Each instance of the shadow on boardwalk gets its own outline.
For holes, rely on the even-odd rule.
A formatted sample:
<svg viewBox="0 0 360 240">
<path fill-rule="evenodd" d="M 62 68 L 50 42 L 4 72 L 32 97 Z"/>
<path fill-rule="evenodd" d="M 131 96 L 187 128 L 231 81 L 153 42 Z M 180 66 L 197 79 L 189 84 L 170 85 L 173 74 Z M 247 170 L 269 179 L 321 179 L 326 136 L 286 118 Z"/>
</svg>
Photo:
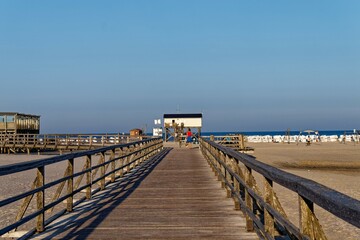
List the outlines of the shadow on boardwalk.
<svg viewBox="0 0 360 240">
<path fill-rule="evenodd" d="M 122 178 L 107 186 L 105 190 L 96 194 L 88 201 L 82 203 L 78 206 L 74 208 L 74 211 L 63 216 L 49 225 L 44 233 L 35 235 L 31 238 L 36 239 L 38 238 L 43 239 L 83 239 L 88 237 L 114 209 L 120 205 L 139 185 L 171 150 L 171 148 L 166 148 L 160 157 L 156 157 L 142 165 L 136 168 L 131 172 Z"/>
</svg>

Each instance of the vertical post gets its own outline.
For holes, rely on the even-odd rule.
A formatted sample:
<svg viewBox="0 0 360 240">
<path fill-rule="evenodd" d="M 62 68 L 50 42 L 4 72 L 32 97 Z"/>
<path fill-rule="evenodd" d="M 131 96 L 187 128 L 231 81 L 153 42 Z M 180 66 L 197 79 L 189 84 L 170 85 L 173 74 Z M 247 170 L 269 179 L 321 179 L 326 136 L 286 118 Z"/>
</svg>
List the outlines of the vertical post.
<svg viewBox="0 0 360 240">
<path fill-rule="evenodd" d="M 311 216 L 314 211 L 314 206 L 312 202 L 305 198 L 300 195 L 299 196 L 299 214 L 300 220 L 299 218 L 300 229 L 301 233 L 309 236 L 311 240 L 312 239 L 315 239 L 314 230 L 312 225 Z"/>
<path fill-rule="evenodd" d="M 115 182 L 115 170 L 116 166 L 115 162 L 114 158 L 115 160 L 115 149 L 112 149 L 111 152 L 110 160 L 111 162 L 111 168 L 112 172 L 111 177 L 111 182 Z"/>
<path fill-rule="evenodd" d="M 225 177 L 225 182 L 227 182 L 231 185 L 233 185 L 232 176 L 230 173 L 230 172 L 227 171 L 225 167 L 230 167 L 230 163 L 231 161 L 228 155 L 225 155 L 224 161 L 225 159 L 225 164 L 224 169 L 226 174 Z M 229 198 L 233 197 L 232 196 L 232 192 L 230 188 L 231 187 L 226 187 L 227 196 Z M 226 184 L 224 185 L 226 186 Z"/>
<path fill-rule="evenodd" d="M 234 178 L 234 186 L 236 193 L 240 195 L 240 184 L 236 178 Z M 241 206 L 240 201 L 236 196 L 234 199 L 235 206 L 235 210 L 241 210 Z M 236 174 L 236 175 L 240 176 L 239 172 L 241 171 L 239 166 L 238 163 L 234 162 L 233 165 L 234 163 L 234 171 Z"/>
<path fill-rule="evenodd" d="M 274 199 L 273 184 L 272 180 L 268 179 L 269 178 L 264 177 L 264 198 L 265 202 L 269 204 L 270 206 L 274 207 L 274 203 L 273 205 Z M 268 234 L 269 233 L 273 238 L 275 234 L 274 221 L 274 217 L 265 209 L 264 208 L 264 214 L 265 230 Z"/>
<path fill-rule="evenodd" d="M 120 152 L 119 157 L 120 157 L 119 161 L 119 165 L 120 169 L 119 172 L 119 176 L 122 177 L 123 175 L 123 167 L 122 167 L 124 164 L 124 158 L 122 157 L 124 154 L 125 153 L 123 149 L 121 148 L 120 147 Z"/>
<path fill-rule="evenodd" d="M 86 175 L 86 184 L 89 186 L 86 189 L 86 198 L 89 199 L 91 198 L 92 182 L 92 168 L 91 155 L 87 155 L 86 158 L 86 168 L 87 170 L 91 169 L 91 171 L 87 172 Z"/>
<path fill-rule="evenodd" d="M 130 171 L 132 168 L 132 164 L 129 164 L 132 162 L 134 155 L 134 146 L 130 146 L 129 148 L 128 146 L 128 154 L 129 154 L 131 155 L 127 157 L 127 162 L 128 166 L 126 168 L 126 173 L 130 172 Z"/>
<path fill-rule="evenodd" d="M 124 170 L 124 173 L 128 173 L 130 170 L 130 168 L 128 164 L 129 162 L 130 156 L 125 156 L 127 157 L 124 157 L 123 161 L 123 165 L 127 165 Z M 131 148 L 127 147 L 125 149 L 125 155 L 129 155 L 130 153 L 130 149 Z"/>
<path fill-rule="evenodd" d="M 93 140 L 91 135 L 90 137 L 89 135 L 89 149 L 93 148 L 92 147 Z"/>
<path fill-rule="evenodd" d="M 102 165 L 100 168 L 100 177 L 101 175 L 100 186 L 101 190 L 104 190 L 105 188 L 105 165 Z M 100 164 L 104 164 L 105 162 L 105 152 L 101 152 L 100 160 Z"/>
<path fill-rule="evenodd" d="M 72 176 L 68 179 L 67 184 L 67 193 L 69 196 L 67 199 L 67 212 L 72 212 L 73 210 L 73 190 L 74 186 L 73 183 L 74 165 L 74 159 L 68 159 L 68 172 L 67 176 Z"/>
<path fill-rule="evenodd" d="M 245 190 L 245 200 L 246 208 L 251 211 L 253 211 L 253 204 L 251 196 L 249 193 L 247 187 Z M 245 170 L 246 168 L 245 180 L 248 187 L 252 189 L 253 188 L 252 183 L 251 176 L 252 169 L 246 166 Z M 246 227 L 247 231 L 253 231 L 254 229 L 253 221 L 246 213 Z"/>
<path fill-rule="evenodd" d="M 45 170 L 44 166 L 42 166 L 37 169 L 37 178 L 36 187 L 39 188 L 43 186 L 44 185 L 45 177 Z M 37 192 L 37 210 L 40 211 L 44 209 L 45 197 L 45 190 L 40 190 L 42 191 Z M 37 232 L 41 232 L 44 231 L 45 216 L 45 212 L 43 212 L 39 214 L 37 218 L 37 224 L 36 228 Z"/>
<path fill-rule="evenodd" d="M 147 143 L 141 143 L 140 146 L 141 153 L 140 164 L 147 158 L 148 151 L 147 147 Z"/>
<path fill-rule="evenodd" d="M 133 152 L 137 152 L 139 148 L 139 144 L 136 144 L 133 149 Z M 133 169 L 137 166 L 138 160 L 137 160 L 131 165 L 131 169 Z M 133 161 L 138 158 L 139 153 L 134 153 L 132 160 Z"/>
<path fill-rule="evenodd" d="M 221 175 L 223 174 L 222 166 L 217 160 L 216 163 L 219 173 L 218 174 L 218 181 L 221 181 L 222 179 Z M 220 160 L 222 159 L 222 155 L 221 151 L 216 149 L 217 148 L 214 148 L 217 154 L 218 159 Z"/>
</svg>

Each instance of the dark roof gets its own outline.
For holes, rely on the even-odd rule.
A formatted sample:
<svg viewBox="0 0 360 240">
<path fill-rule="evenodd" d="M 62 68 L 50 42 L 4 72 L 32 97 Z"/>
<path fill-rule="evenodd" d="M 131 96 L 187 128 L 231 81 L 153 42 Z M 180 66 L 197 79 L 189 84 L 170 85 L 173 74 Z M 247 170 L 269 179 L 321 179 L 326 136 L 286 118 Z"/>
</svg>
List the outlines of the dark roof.
<svg viewBox="0 0 360 240">
<path fill-rule="evenodd" d="M 194 113 L 190 114 L 164 114 L 164 118 L 202 118 L 202 114 L 200 113 Z"/>
<path fill-rule="evenodd" d="M 40 115 L 27 114 L 16 112 L 0 112 L 0 115 L 10 115 L 8 116 L 17 115 L 27 116 L 34 117 L 40 117 Z"/>
</svg>

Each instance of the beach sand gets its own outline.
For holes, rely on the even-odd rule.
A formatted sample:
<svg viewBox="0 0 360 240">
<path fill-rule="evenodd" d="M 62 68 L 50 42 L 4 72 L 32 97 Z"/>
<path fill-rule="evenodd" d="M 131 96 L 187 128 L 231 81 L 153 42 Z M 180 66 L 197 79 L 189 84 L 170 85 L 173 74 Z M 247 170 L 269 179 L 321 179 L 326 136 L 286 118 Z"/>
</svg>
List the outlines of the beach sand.
<svg viewBox="0 0 360 240">
<path fill-rule="evenodd" d="M 255 148 L 253 155 L 260 161 L 273 166 L 280 168 L 285 171 L 310 179 L 341 192 L 349 196 L 358 200 L 360 199 L 360 145 L 333 143 L 315 143 L 310 146 L 305 146 L 305 144 L 269 143 L 248 143 L 248 146 Z M 329 239 L 360 239 L 360 229 L 353 226 L 335 217 L 331 214 L 316 206 L 315 211 Z M 16 193 L 23 192 L 29 190 L 34 179 L 35 175 L 35 171 L 29 171 L 22 174 L 16 174 L 5 177 L 0 177 L 1 184 L 0 193 L 0 199 L 16 195 Z M 296 194 L 274 183 L 274 188 L 277 195 L 290 220 L 298 227 L 298 199 Z M 12 155 L 2 154 L 0 157 L 0 165 L 4 165 L 26 161 L 51 157 L 50 155 Z M 63 175 L 67 163 L 65 162 L 51 166 L 46 168 L 46 182 L 59 178 Z M 9 206 L 1 209 L 2 218 L 0 220 L 0 228 L 12 223 L 18 207 Z M 82 167 L 85 159 L 81 159 L 75 162 L 75 168 L 79 171 Z M 260 188 L 261 182 L 259 176 L 256 177 Z M 28 228 L 35 223 L 30 223 L 23 227 Z M 50 192 L 56 192 L 54 187 Z M 30 209 L 36 209 L 33 204 Z"/>
<path fill-rule="evenodd" d="M 307 147 L 304 143 L 297 144 L 293 143 L 289 144 L 285 143 L 248 143 L 248 146 L 255 148 L 253 155 L 258 160 L 265 163 L 279 168 L 285 171 L 314 181 L 345 194 L 355 199 L 360 200 L 360 145 L 351 143 L 344 144 L 336 143 L 314 143 Z M 360 230 L 338 218 L 319 207 L 315 205 L 315 212 L 326 234 L 329 239 L 360 239 Z M 284 209 L 291 221 L 297 226 L 299 226 L 298 204 L 297 203 L 298 195 L 276 184 L 274 184 L 275 191 Z M 260 188 L 262 184 L 258 175 L 256 178 Z"/>
</svg>

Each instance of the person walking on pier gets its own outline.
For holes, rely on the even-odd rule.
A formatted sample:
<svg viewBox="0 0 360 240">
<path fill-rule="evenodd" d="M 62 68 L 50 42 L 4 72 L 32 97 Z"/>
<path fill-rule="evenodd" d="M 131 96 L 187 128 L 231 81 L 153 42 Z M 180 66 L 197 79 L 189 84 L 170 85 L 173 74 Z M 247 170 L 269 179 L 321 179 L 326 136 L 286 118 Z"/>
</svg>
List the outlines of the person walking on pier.
<svg viewBox="0 0 360 240">
<path fill-rule="evenodd" d="M 191 148 L 192 144 L 192 133 L 190 128 L 188 128 L 188 130 L 186 134 L 187 138 L 186 139 L 186 146 L 189 148 Z"/>
</svg>

